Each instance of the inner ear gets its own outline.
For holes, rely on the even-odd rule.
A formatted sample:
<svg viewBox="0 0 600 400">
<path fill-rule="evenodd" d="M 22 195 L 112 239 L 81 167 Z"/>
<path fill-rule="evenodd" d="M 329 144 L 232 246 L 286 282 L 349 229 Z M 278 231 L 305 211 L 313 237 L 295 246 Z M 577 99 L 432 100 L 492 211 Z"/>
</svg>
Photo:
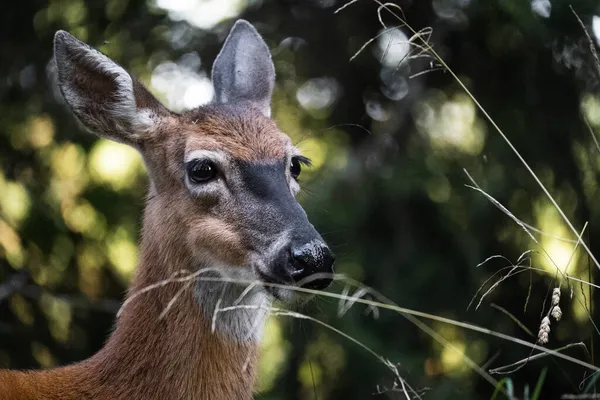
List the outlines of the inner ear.
<svg viewBox="0 0 600 400">
<path fill-rule="evenodd" d="M 154 126 L 159 116 L 168 114 L 167 110 L 138 82 L 124 69 L 105 55 L 63 31 L 57 31 L 54 41 L 54 52 L 58 75 L 58 83 L 66 102 L 80 122 L 91 131 L 113 140 L 136 146 L 146 138 Z"/>
<path fill-rule="evenodd" d="M 130 78 L 125 82 L 121 82 L 122 86 L 120 88 L 114 76 L 106 71 L 99 69 L 89 60 L 86 62 L 85 58 L 73 51 L 73 49 L 68 49 L 66 53 L 74 62 L 68 67 L 68 72 L 73 77 L 63 77 L 62 82 L 64 82 L 69 78 L 70 90 L 76 93 L 69 93 L 66 91 L 65 96 L 70 98 L 66 101 L 75 105 L 78 100 L 75 96 L 79 93 L 87 92 L 87 100 L 90 104 L 90 106 L 119 101 L 119 92 L 123 91 L 128 93 L 121 93 L 120 97 L 128 97 L 132 96 L 132 83 Z"/>
</svg>

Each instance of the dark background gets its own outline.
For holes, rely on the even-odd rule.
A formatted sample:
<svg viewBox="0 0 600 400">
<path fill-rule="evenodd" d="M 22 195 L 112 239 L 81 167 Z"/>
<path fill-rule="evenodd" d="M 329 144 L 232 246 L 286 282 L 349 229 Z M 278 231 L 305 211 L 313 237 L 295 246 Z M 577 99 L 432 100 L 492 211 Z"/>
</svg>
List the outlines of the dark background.
<svg viewBox="0 0 600 400">
<path fill-rule="evenodd" d="M 586 282 L 595 282 L 598 269 L 581 248 L 574 252 L 574 235 L 523 164 L 448 71 L 428 52 L 401 61 L 402 52 L 423 42 L 401 43 L 413 34 L 388 12 L 382 11 L 382 21 L 389 30 L 350 61 L 362 45 L 382 32 L 376 1 L 359 0 L 335 14 L 345 1 L 327 0 L 279 1 L 139 1 L 32 0 L 3 3 L 0 15 L 0 367 L 35 368 L 66 364 L 89 356 L 99 349 L 109 333 L 136 260 L 136 245 L 147 180 L 136 152 L 84 133 L 69 113 L 55 86 L 51 60 L 53 32 L 62 28 L 106 53 L 142 80 L 166 104 L 176 111 L 205 97 L 210 67 L 232 23 L 240 16 L 256 25 L 272 50 L 278 76 L 273 108 L 275 120 L 316 163 L 304 176 L 302 200 L 312 220 L 339 255 L 337 270 L 384 294 L 400 306 L 469 323 L 534 343 L 553 288 L 561 287 L 562 321 L 551 323 L 549 349 L 583 341 L 588 352 L 578 345 L 563 352 L 597 366 L 596 294 Z M 508 137 L 579 231 L 590 222 L 583 236 L 593 252 L 600 252 L 599 152 L 593 136 L 600 128 L 599 66 L 574 12 L 580 17 L 595 48 L 600 30 L 600 2 L 589 0 L 398 0 L 408 24 L 416 30 L 431 28 L 429 42 Z M 401 376 L 426 399 L 491 399 L 496 388 L 464 363 L 463 352 L 485 371 L 521 360 L 531 354 L 528 347 L 449 324 L 421 319 L 447 343 L 442 344 L 397 313 L 380 309 L 376 318 L 359 304 L 340 317 L 336 299 L 321 298 L 299 310 L 335 326 L 396 365 Z M 319 399 L 406 398 L 394 388 L 395 375 L 375 357 L 343 337 L 312 322 L 279 317 L 267 326 L 257 398 L 271 399 Z M 545 376 L 541 398 L 560 398 L 561 394 L 594 393 L 589 369 L 558 358 L 546 357 L 532 361 L 507 377 L 519 399 Z M 476 310 L 467 306 L 484 281 L 531 249 L 520 273 L 501 281 Z M 544 232 L 533 232 L 537 244 L 516 223 L 481 194 L 465 186 L 471 183 L 463 169 L 487 192 L 525 222 Z M 480 295 L 503 275 L 494 275 Z M 337 283 L 331 291 L 342 293 L 345 284 Z M 476 266 L 493 255 L 500 255 L 483 265 Z"/>
</svg>

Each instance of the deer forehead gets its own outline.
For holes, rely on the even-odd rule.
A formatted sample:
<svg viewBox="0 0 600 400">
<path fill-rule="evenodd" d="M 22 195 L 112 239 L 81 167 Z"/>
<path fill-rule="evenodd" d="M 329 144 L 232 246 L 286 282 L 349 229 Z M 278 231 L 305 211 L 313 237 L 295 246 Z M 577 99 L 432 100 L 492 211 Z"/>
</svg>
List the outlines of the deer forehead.
<svg viewBox="0 0 600 400">
<path fill-rule="evenodd" d="M 220 115 L 212 113 L 193 120 L 187 124 L 183 132 L 185 145 L 184 152 L 184 158 L 188 159 L 191 154 L 203 151 L 219 152 L 226 155 L 232 159 L 250 162 L 261 162 L 286 159 L 296 151 L 291 142 L 290 138 L 279 130 L 274 122 L 256 113 L 247 111 L 229 115 Z"/>
</svg>

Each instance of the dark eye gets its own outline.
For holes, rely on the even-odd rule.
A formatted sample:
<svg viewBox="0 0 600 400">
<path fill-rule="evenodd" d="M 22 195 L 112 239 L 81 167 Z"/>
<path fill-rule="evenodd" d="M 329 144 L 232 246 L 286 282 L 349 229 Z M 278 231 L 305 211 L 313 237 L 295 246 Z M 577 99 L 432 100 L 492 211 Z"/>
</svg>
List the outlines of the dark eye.
<svg viewBox="0 0 600 400">
<path fill-rule="evenodd" d="M 301 172 L 301 162 L 297 157 L 293 157 L 291 160 L 290 169 L 290 173 L 292 177 L 292 178 L 297 179 L 299 176 Z"/>
<path fill-rule="evenodd" d="M 189 163 L 187 167 L 187 173 L 190 181 L 197 184 L 201 183 L 205 183 L 215 178 L 217 174 L 217 170 L 213 162 L 208 160 L 196 160 Z"/>
<path fill-rule="evenodd" d="M 299 156 L 296 156 L 292 157 L 290 167 L 290 173 L 293 178 L 297 180 L 301 172 L 301 167 L 302 165 L 311 166 L 311 160 L 306 157 L 298 155 Z"/>
</svg>

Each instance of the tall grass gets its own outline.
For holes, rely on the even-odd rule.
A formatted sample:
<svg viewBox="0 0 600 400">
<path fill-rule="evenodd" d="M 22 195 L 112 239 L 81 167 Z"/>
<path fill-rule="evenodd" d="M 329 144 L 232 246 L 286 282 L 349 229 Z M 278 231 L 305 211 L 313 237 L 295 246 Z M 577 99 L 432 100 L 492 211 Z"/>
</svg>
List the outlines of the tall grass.
<svg viewBox="0 0 600 400">
<path fill-rule="evenodd" d="M 491 385 L 490 395 L 493 400 L 500 393 L 511 399 L 519 397 L 509 376 L 498 380 L 493 375 L 512 373 L 527 364 L 550 357 L 554 357 L 587 369 L 591 377 L 584 391 L 590 389 L 600 370 L 594 363 L 566 354 L 567 350 L 578 348 L 583 350 L 583 354 L 588 360 L 591 356 L 583 342 L 574 342 L 555 349 L 545 346 L 549 326 L 546 320 L 553 316 L 556 324 L 561 317 L 556 310 L 560 299 L 553 298 L 551 305 L 541 323 L 537 338 L 526 328 L 533 340 L 529 341 L 473 324 L 399 306 L 382 294 L 373 289 L 342 275 L 332 275 L 335 280 L 344 284 L 342 292 L 337 293 L 314 290 L 301 287 L 262 282 L 203 276 L 208 270 L 192 272 L 183 271 L 168 279 L 149 286 L 131 295 L 123 305 L 122 309 L 146 293 L 173 284 L 182 284 L 182 290 L 165 306 L 164 315 L 175 306 L 180 295 L 194 286 L 189 283 L 200 280 L 226 282 L 253 287 L 258 285 L 275 287 L 337 300 L 340 317 L 350 308 L 361 305 L 377 310 L 387 310 L 401 315 L 447 349 L 459 354 L 465 364 Z M 467 95 L 528 172 L 534 182 L 543 192 L 571 231 L 573 238 L 559 238 L 576 244 L 575 249 L 581 246 L 595 266 L 600 269 L 600 264 L 590 249 L 583 236 L 587 223 L 580 229 L 569 219 L 557 201 L 509 138 L 453 70 L 436 51 L 430 42 L 431 28 L 416 30 L 407 22 L 400 7 L 395 4 L 371 0 L 377 7 L 377 16 L 382 27 L 381 35 L 391 28 L 384 23 L 383 17 L 384 13 L 398 21 L 396 27 L 404 27 L 412 33 L 409 39 L 411 50 L 406 57 L 406 61 L 423 57 L 435 60 L 442 70 L 446 70 Z M 492 275 L 475 294 L 474 299 L 479 296 L 478 307 L 486 296 L 496 289 L 507 279 L 526 271 L 552 275 L 560 274 L 565 283 L 576 282 L 594 289 L 600 287 L 592 282 L 569 276 L 561 271 L 535 235 L 546 235 L 546 233 L 524 222 L 478 185 L 474 178 L 465 170 L 470 183 L 468 187 L 482 195 L 505 214 L 528 235 L 536 249 L 527 249 L 516 262 Z M 510 364 L 487 369 L 479 365 L 435 330 L 426 324 L 424 320 L 446 324 L 483 335 L 497 338 L 508 343 L 530 349 L 529 356 Z M 218 304 L 213 313 L 215 319 L 222 313 L 233 312 L 241 308 L 262 307 L 277 317 L 307 320 L 320 325 L 360 347 L 380 362 L 395 378 L 393 386 L 390 390 L 401 392 L 407 398 L 421 398 L 422 393 L 403 378 L 394 362 L 347 333 L 316 318 L 294 311 L 264 305 L 260 306 L 233 305 L 222 307 Z M 538 252 L 556 266 L 556 274 L 526 264 L 533 252 Z M 531 391 L 527 385 L 521 397 L 525 399 L 538 399 L 548 370 L 541 365 L 539 377 Z M 351 57 L 350 62 L 379 37 L 375 36 L 367 42 Z M 341 12 L 362 0 L 351 0 L 334 12 Z M 489 282 L 495 282 L 481 295 L 482 288 Z M 517 318 L 505 310 L 500 310 L 509 315 L 516 323 L 520 324 Z M 497 254 L 485 260 L 481 265 L 494 258 L 505 258 Z M 590 311 L 588 317 L 598 332 Z M 554 288 L 554 295 L 560 293 L 560 286 Z M 590 47 L 596 58 L 593 42 Z"/>
</svg>

